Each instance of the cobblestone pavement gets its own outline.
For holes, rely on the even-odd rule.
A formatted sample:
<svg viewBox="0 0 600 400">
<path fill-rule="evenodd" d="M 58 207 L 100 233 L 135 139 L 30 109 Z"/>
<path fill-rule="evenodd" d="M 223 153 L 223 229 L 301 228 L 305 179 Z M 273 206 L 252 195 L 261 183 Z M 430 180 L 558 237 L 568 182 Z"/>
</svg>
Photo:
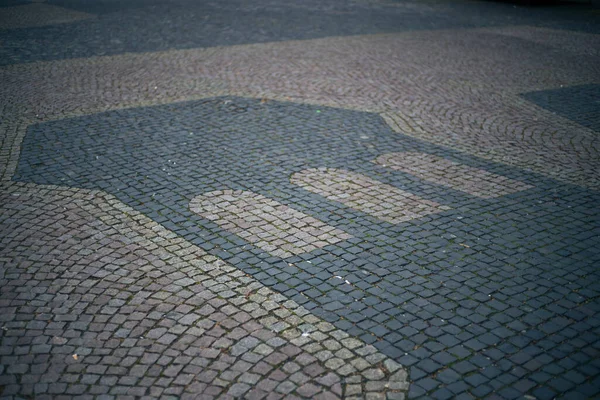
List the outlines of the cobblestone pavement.
<svg viewBox="0 0 600 400">
<path fill-rule="evenodd" d="M 332 399 L 477 398 L 504 399 L 600 398 L 600 9 L 594 4 L 571 3 L 529 8 L 513 3 L 468 1 L 332 0 L 283 1 L 99 0 L 0 1 L 0 398 L 163 398 Z"/>
</svg>

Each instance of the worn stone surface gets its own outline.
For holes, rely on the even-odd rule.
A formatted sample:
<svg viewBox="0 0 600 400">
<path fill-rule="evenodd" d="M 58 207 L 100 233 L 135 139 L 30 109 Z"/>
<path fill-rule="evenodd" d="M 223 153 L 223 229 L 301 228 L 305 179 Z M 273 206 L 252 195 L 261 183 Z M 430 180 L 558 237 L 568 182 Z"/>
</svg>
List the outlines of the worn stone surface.
<svg viewBox="0 0 600 400">
<path fill-rule="evenodd" d="M 27 27 L 2 30 L 0 52 L 0 192 L 0 384 L 4 398 L 84 397 L 327 398 L 595 398 L 600 387 L 599 338 L 600 185 L 596 103 L 599 78 L 597 5 L 528 8 L 502 2 L 309 1 L 298 4 L 276 0 L 251 2 L 103 1 L 48 0 L 46 9 L 87 18 L 58 21 L 25 0 L 3 0 L 0 9 L 32 16 Z M 284 225 L 280 232 L 295 245 L 277 252 L 231 224 L 231 212 L 209 218 L 190 210 L 190 202 L 210 192 L 254 193 L 252 204 L 263 227 L 283 219 L 264 199 L 296 211 L 314 225 L 331 227 L 329 236 L 305 236 Z M 304 171 L 348 171 L 368 188 L 361 191 L 348 182 L 334 187 L 339 198 L 330 198 L 326 184 L 313 192 L 289 181 Z M 376 198 L 384 211 L 400 213 L 424 203 L 440 211 L 397 222 L 369 214 L 360 196 Z M 426 154 L 421 174 L 404 162 L 381 166 L 373 161 L 397 153 Z M 419 201 L 403 203 L 385 204 L 395 192 Z M 440 160 L 449 167 L 442 180 L 430 175 Z M 473 176 L 494 184 L 475 190 Z M 360 193 L 358 201 L 347 205 L 339 200 Z M 260 233 L 274 242 L 271 227 Z"/>
<path fill-rule="evenodd" d="M 600 187 L 595 165 L 598 154 L 598 136 L 594 131 L 525 100 L 520 94 L 547 88 L 595 83 L 600 73 L 594 63 L 586 61 L 594 56 L 567 53 L 551 57 L 544 46 L 516 40 L 504 31 L 461 30 L 452 33 L 433 31 L 312 40 L 138 54 L 33 64 L 6 68 L 0 71 L 6 90 L 7 105 L 23 104 L 32 119 L 51 119 L 86 112 L 230 94 L 381 112 L 393 130 L 485 158 L 522 167 L 569 182 L 596 188 Z M 594 45 L 593 35 L 572 35 L 568 32 L 556 33 L 563 39 Z M 497 65 L 503 65 L 506 73 L 496 74 Z M 31 81 L 38 76 L 48 77 L 43 82 Z M 476 69 L 465 69 L 464 64 L 478 65 Z M 527 74 L 525 70 L 535 70 L 537 74 Z M 401 54 L 411 54 L 409 60 Z"/>
<path fill-rule="evenodd" d="M 594 131 L 600 132 L 600 100 L 600 84 L 592 84 L 565 88 L 536 91 L 522 94 L 523 97 L 539 106 L 573 121 Z"/>
<path fill-rule="evenodd" d="M 207 193 L 197 196 L 190 201 L 190 209 L 207 219 L 216 222 L 222 228 L 236 234 L 245 240 L 268 252 L 272 255 L 284 258 L 304 253 L 351 238 L 351 236 L 318 220 L 275 201 L 258 194 L 246 191 L 235 191 L 228 190 Z"/>
<path fill-rule="evenodd" d="M 531 188 L 531 186 L 508 178 L 490 173 L 486 171 L 457 163 L 431 154 L 408 152 L 383 154 L 374 161 L 379 165 L 410 174 L 427 181 L 449 187 L 482 198 L 492 198 Z"/>
<path fill-rule="evenodd" d="M 90 191 L 35 187 L 30 185 L 12 184 L 2 186 L 0 227 L 3 252 L 0 298 L 3 309 L 0 339 L 3 396 L 37 396 L 43 394 L 75 396 L 79 394 L 149 396 L 171 395 L 192 399 L 201 395 L 245 397 L 248 391 L 275 386 L 278 392 L 303 396 L 308 393 L 339 398 L 341 377 L 313 356 L 316 340 L 333 340 L 342 333 L 312 315 L 304 308 L 267 288 L 250 277 L 169 231 L 108 195 Z M 362 343 L 346 347 L 347 362 L 367 362 L 360 353 L 370 347 Z M 302 342 L 297 332 L 305 323 L 315 327 Z M 370 377 L 353 370 L 348 376 L 356 376 L 367 383 Z M 385 367 L 382 378 L 390 380 L 394 367 Z M 369 391 L 364 385 L 359 392 L 365 396 Z M 381 387 L 370 392 L 383 392 Z"/>
<path fill-rule="evenodd" d="M 431 201 L 419 197 L 391 186 L 372 179 L 366 176 L 345 170 L 335 169 L 312 169 L 301 171 L 292 175 L 290 179 L 291 183 L 298 185 L 309 191 L 325 197 L 330 200 L 339 202 L 352 208 L 380 219 L 394 224 L 425 216 L 434 213 L 449 209 Z"/>
</svg>

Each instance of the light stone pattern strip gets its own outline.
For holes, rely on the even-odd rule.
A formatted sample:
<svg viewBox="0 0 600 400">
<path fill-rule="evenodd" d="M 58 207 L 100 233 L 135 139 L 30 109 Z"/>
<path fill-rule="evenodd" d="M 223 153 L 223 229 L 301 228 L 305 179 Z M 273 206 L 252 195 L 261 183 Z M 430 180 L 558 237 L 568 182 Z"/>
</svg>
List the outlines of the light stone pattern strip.
<svg viewBox="0 0 600 400">
<path fill-rule="evenodd" d="M 583 58 L 559 57 L 552 63 L 531 52 L 531 41 L 526 47 L 504 45 L 511 35 L 540 37 L 540 32 L 530 27 L 504 27 L 500 33 L 477 29 L 423 31 L 256 44 L 200 49 L 179 50 L 33 63 L 0 68 L 0 79 L 3 83 L 0 111 L 20 119 L 26 117 L 38 122 L 103 111 L 225 95 L 231 95 L 324 105 L 379 113 L 394 131 L 484 158 L 525 168 L 554 178 L 592 188 L 600 188 L 600 180 L 597 169 L 600 140 L 594 131 L 537 106 L 520 97 L 522 92 L 598 82 L 598 63 Z M 554 30 L 551 35 L 565 47 L 572 43 L 594 44 L 596 40 L 592 34 L 573 35 L 563 30 Z M 5 126 L 0 126 L 0 136 L 7 134 Z M 14 141 L 18 146 L 22 137 L 20 132 Z M 6 161 L 0 158 L 0 168 L 6 168 Z M 498 73 L 498 65 L 502 65 L 505 73 Z"/>
<path fill-rule="evenodd" d="M 37 27 L 65 23 L 70 23 L 91 18 L 94 16 L 92 14 L 86 13 L 46 4 L 29 4 L 2 8 L 0 14 L 0 30 Z"/>
<path fill-rule="evenodd" d="M 206 193 L 195 197 L 190 203 L 190 210 L 217 224 L 222 228 L 239 236 L 245 240 L 275 256 L 284 258 L 304 253 L 351 238 L 352 236 L 303 213 L 259 194 L 248 191 L 240 191 L 226 190 Z"/>
<path fill-rule="evenodd" d="M 323 196 L 330 200 L 334 200 L 384 221 L 395 224 L 450 209 L 451 208 L 420 197 L 370 178 L 364 175 L 340 169 L 332 169 L 321 168 L 304 170 L 294 174 L 290 179 L 291 183 L 300 186 L 309 191 Z"/>
<path fill-rule="evenodd" d="M 50 356 L 31 358 L 29 344 L 6 346 L 13 363 L 33 366 L 15 373 L 24 381 L 68 385 L 67 393 L 81 395 L 87 384 L 81 376 L 103 377 L 93 388 L 109 387 L 107 394 L 158 397 L 165 394 L 183 398 L 215 398 L 263 398 L 271 391 L 278 397 L 326 399 L 405 399 L 408 382 L 406 370 L 372 346 L 352 337 L 312 314 L 308 310 L 168 230 L 110 195 L 97 191 L 18 183 L 0 185 L 0 268 L 3 287 L 0 293 L 6 312 L 0 315 L 4 337 L 38 335 L 40 345 L 32 348 L 48 347 Z M 19 393 L 33 394 L 33 384 L 19 383 L 13 375 L 7 375 L 4 394 Z M 43 291 L 31 290 L 41 281 L 54 290 Z M 76 333 L 89 324 L 95 328 L 83 337 Z M 31 313 L 39 317 L 24 324 Z"/>
<path fill-rule="evenodd" d="M 435 155 L 417 152 L 398 152 L 384 154 L 378 157 L 374 162 L 384 167 L 408 173 L 421 179 L 448 187 L 482 198 L 493 198 L 529 189 L 531 185 L 502 176 L 494 174 L 484 170 L 457 163 Z"/>
</svg>

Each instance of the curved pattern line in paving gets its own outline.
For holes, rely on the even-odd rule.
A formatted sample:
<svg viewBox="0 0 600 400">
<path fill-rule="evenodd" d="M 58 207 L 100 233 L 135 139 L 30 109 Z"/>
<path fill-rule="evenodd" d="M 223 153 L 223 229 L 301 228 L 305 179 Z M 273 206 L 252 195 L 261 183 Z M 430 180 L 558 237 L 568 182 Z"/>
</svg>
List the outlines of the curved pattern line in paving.
<svg viewBox="0 0 600 400">
<path fill-rule="evenodd" d="M 576 362 L 577 373 L 568 379 L 574 383 L 580 375 L 596 377 L 587 371 L 594 366 L 595 317 L 594 300 L 598 295 L 597 262 L 598 197 L 595 191 L 546 179 L 530 172 L 482 160 L 394 132 L 376 114 L 319 106 L 231 97 L 218 98 L 115 111 L 30 125 L 21 146 L 21 156 L 12 180 L 108 191 L 128 206 L 297 303 L 352 336 L 369 344 L 410 370 L 412 396 L 455 390 L 483 397 L 497 391 L 521 391 L 522 380 L 534 381 L 540 369 L 556 379 L 554 365 Z M 189 203 L 196 195 L 225 189 L 253 192 L 286 205 L 353 236 L 349 239 L 288 258 L 276 257 L 189 210 Z M 331 169 L 350 171 L 452 209 L 392 224 L 291 183 L 289 176 L 324 164 Z M 410 152 L 431 154 L 532 185 L 532 189 L 485 200 L 371 162 L 380 154 Z M 531 386 L 529 392 L 557 392 L 552 380 Z M 557 335 L 556 327 L 570 336 Z"/>
<path fill-rule="evenodd" d="M 517 42 L 504 31 L 493 33 L 475 30 L 428 31 L 320 39 L 123 55 L 32 64 L 2 69 L 0 73 L 6 85 L 4 101 L 12 107 L 18 105 L 44 120 L 107 109 L 223 95 L 235 95 L 379 112 L 399 132 L 492 160 L 534 170 L 542 174 L 589 187 L 600 187 L 596 166 L 600 150 L 598 136 L 594 131 L 539 107 L 523 99 L 520 94 L 535 90 L 598 83 L 598 63 L 590 63 L 587 56 L 576 54 L 552 54 L 535 42 Z M 567 41 L 594 36 L 560 31 L 555 34 Z M 398 123 L 401 118 L 410 122 L 415 130 Z M 38 76 L 48 77 L 40 83 Z M 497 73 L 500 64 L 504 73 Z"/>
<path fill-rule="evenodd" d="M 320 399 L 371 395 L 402 399 L 408 386 L 406 370 L 368 345 L 310 314 L 307 310 L 169 231 L 110 196 L 98 192 L 15 184 L 0 187 L 0 240 L 3 250 L 0 301 L 3 305 L 1 338 L 3 396 L 38 396 L 44 393 L 76 397 L 84 394 L 118 396 L 176 396 L 182 398 L 253 398 L 295 396 Z M 33 314 L 30 309 L 45 310 Z"/>
</svg>

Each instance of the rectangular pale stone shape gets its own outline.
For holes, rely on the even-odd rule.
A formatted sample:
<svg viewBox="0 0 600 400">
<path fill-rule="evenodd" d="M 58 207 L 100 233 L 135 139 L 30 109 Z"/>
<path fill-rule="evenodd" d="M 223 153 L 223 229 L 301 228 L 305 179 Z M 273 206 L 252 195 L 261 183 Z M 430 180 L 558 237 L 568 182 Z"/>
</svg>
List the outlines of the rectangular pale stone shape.
<svg viewBox="0 0 600 400">
<path fill-rule="evenodd" d="M 382 166 L 407 173 L 424 180 L 438 184 L 482 198 L 493 198 L 528 189 L 532 186 L 490 172 L 454 162 L 431 154 L 415 152 L 386 153 L 378 157 L 374 162 Z"/>
<path fill-rule="evenodd" d="M 214 222 L 224 229 L 239 236 L 245 240 L 275 256 L 284 258 L 304 253 L 351 238 L 352 236 L 342 231 L 294 209 L 258 194 L 248 191 L 238 191 L 227 190 L 206 193 L 195 197 L 190 203 L 190 210 Z"/>
<path fill-rule="evenodd" d="M 395 224 L 445 210 L 450 208 L 412 194 L 357 173 L 338 169 L 326 169 L 310 169 L 298 172 L 291 177 L 290 182 L 307 190 L 343 204 L 387 222 Z"/>
</svg>

